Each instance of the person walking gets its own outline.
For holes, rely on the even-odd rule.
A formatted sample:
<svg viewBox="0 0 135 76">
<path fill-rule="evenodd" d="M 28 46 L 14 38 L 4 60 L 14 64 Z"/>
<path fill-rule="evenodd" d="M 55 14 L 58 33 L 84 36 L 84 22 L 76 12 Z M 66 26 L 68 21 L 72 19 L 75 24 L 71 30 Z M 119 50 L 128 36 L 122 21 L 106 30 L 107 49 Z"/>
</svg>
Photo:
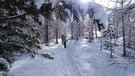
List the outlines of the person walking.
<svg viewBox="0 0 135 76">
<path fill-rule="evenodd" d="M 61 35 L 62 43 L 64 46 L 65 49 L 66 47 L 66 36 L 65 38 L 64 34 Z"/>
</svg>

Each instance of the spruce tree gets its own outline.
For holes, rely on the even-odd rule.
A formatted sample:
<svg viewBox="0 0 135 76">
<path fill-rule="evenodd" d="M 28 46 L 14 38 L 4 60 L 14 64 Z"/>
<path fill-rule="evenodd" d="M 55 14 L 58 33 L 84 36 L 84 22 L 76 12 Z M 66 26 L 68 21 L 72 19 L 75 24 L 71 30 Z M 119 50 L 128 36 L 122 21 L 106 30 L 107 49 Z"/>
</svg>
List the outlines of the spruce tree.
<svg viewBox="0 0 135 76">
<path fill-rule="evenodd" d="M 35 3 L 34 5 L 34 0 L 1 0 L 0 3 L 0 55 L 3 59 L 4 58 L 10 63 L 14 62 L 14 56 L 20 54 L 18 55 L 28 54 L 32 57 L 33 57 L 37 54 L 37 49 L 40 49 L 40 45 L 39 47 L 40 41 L 39 42 L 40 37 L 40 33 L 42 33 L 37 29 L 40 27 L 38 19 L 38 15 L 40 14 L 41 10 L 36 8 Z M 39 54 L 46 58 L 53 59 L 53 57 L 49 57 L 51 56 L 48 54 Z M 32 24 L 33 23 L 35 24 Z"/>
</svg>

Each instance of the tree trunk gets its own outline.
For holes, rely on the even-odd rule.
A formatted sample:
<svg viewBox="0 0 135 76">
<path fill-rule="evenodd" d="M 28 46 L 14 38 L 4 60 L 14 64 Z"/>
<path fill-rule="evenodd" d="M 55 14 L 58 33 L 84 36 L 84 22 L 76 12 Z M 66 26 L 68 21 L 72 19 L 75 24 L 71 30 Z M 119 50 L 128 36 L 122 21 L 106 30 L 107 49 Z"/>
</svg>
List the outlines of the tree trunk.
<svg viewBox="0 0 135 76">
<path fill-rule="evenodd" d="M 95 36 L 97 39 L 97 25 L 96 20 L 93 20 L 95 27 Z"/>
<path fill-rule="evenodd" d="M 71 24 L 71 39 L 73 39 L 73 21 Z"/>
<path fill-rule="evenodd" d="M 58 27 L 56 30 L 56 44 L 58 44 Z"/>
<path fill-rule="evenodd" d="M 100 51 L 102 51 L 102 49 L 103 45 L 102 47 L 103 42 L 103 38 L 101 36 L 101 40 Z"/>
<path fill-rule="evenodd" d="M 48 36 L 49 38 L 48 33 L 48 24 L 46 24 L 45 27 L 45 34 L 44 39 L 45 37 L 45 42 L 46 46 L 49 46 L 49 40 Z"/>
<path fill-rule="evenodd" d="M 132 35 L 131 37 L 132 33 L 132 27 L 131 29 L 132 25 L 130 23 L 130 18 L 128 13 L 128 27 L 129 25 L 128 30 L 128 48 L 131 48 L 131 42 L 129 41 L 133 41 L 131 39 Z"/>
<path fill-rule="evenodd" d="M 124 10 L 123 5 L 124 1 L 122 0 L 121 4 L 123 12 L 122 10 L 122 23 L 123 35 L 123 55 L 125 58 L 126 54 L 126 50 L 125 39 L 125 32 L 124 19 Z"/>
<path fill-rule="evenodd" d="M 79 32 L 79 24 L 77 24 L 76 27 L 76 39 L 78 42 Z"/>
<path fill-rule="evenodd" d="M 94 33 L 93 32 L 94 28 L 93 27 L 93 23 L 91 23 L 91 38 L 93 42 L 94 38 Z"/>
<path fill-rule="evenodd" d="M 110 43 L 109 41 L 110 45 L 110 52 L 111 50 L 110 58 L 112 58 L 114 56 L 112 55 L 113 51 L 112 40 L 112 31 L 111 29 L 110 36 Z"/>
</svg>

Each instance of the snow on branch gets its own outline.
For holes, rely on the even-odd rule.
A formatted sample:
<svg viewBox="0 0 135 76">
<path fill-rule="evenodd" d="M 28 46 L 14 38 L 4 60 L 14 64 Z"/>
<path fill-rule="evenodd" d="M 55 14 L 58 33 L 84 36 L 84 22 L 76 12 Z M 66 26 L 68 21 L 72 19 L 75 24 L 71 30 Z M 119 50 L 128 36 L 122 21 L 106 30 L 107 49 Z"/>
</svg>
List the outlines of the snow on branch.
<svg viewBox="0 0 135 76">
<path fill-rule="evenodd" d="M 8 71 L 9 69 L 9 64 L 7 60 L 3 58 L 0 58 L 0 70 L 3 71 Z"/>
<path fill-rule="evenodd" d="M 13 19 L 17 18 L 22 17 L 29 14 L 30 13 L 24 13 L 24 14 L 12 16 L 7 17 L 3 18 L 0 18 L 0 20 L 2 20 Z"/>
</svg>

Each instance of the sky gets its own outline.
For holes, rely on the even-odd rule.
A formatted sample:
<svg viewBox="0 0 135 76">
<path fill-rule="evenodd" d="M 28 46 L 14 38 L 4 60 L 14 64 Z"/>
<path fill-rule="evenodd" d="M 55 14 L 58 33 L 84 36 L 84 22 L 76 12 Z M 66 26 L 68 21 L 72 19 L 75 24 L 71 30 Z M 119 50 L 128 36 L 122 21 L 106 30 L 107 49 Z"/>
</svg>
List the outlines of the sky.
<svg viewBox="0 0 135 76">
<path fill-rule="evenodd" d="M 100 4 L 106 7 L 110 8 L 114 6 L 114 3 L 109 0 L 95 0 L 95 2 Z"/>
<path fill-rule="evenodd" d="M 83 3 L 94 2 L 100 4 L 105 7 L 112 8 L 114 5 L 114 3 L 109 0 L 81 0 L 79 1 Z"/>
<path fill-rule="evenodd" d="M 102 5 L 106 7 L 111 8 L 115 7 L 115 2 L 111 2 L 113 1 L 117 1 L 115 0 L 86 0 L 88 1 L 93 1 Z M 124 0 L 127 2 L 124 3 L 125 5 L 129 2 L 131 1 L 129 0 Z M 135 0 L 132 0 L 131 3 L 135 3 Z M 84 1 L 85 1 L 85 0 L 84 0 Z"/>
</svg>

